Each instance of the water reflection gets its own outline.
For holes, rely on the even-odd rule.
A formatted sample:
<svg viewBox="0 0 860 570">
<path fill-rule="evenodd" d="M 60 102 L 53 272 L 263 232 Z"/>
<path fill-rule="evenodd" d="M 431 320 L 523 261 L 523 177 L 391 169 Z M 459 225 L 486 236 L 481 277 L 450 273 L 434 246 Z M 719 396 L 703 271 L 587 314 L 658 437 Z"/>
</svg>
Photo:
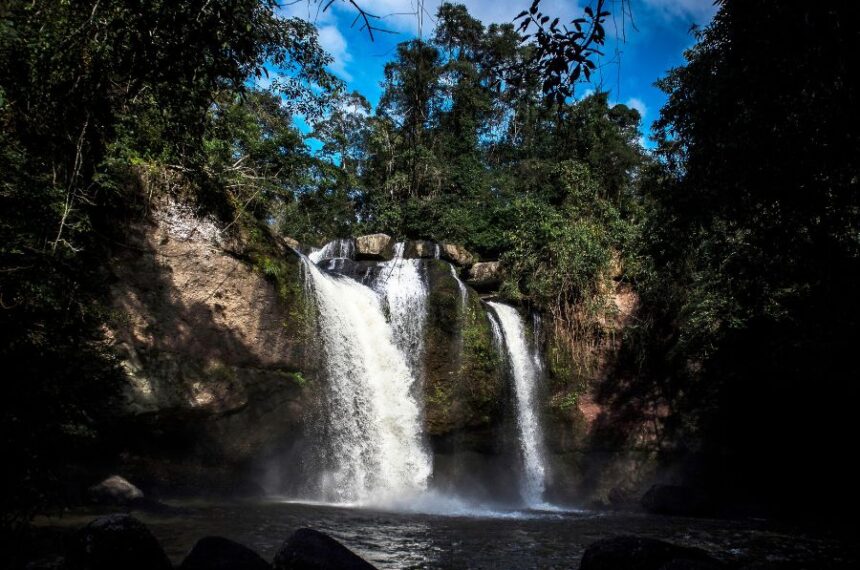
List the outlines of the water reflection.
<svg viewBox="0 0 860 570">
<path fill-rule="evenodd" d="M 261 503 L 222 505 L 189 505 L 191 513 L 182 517 L 141 516 L 163 543 L 171 559 L 179 563 L 197 539 L 206 535 L 220 535 L 250 546 L 270 560 L 284 540 L 297 528 L 307 526 L 328 533 L 380 568 L 520 567 L 541 561 L 541 567 L 547 567 L 555 556 L 564 555 L 550 529 L 563 524 L 572 517 L 585 518 L 598 515 L 557 511 L 497 511 L 465 508 L 457 514 L 441 515 L 382 511 L 278 500 Z M 443 503 L 431 505 L 441 510 Z M 429 505 L 414 505 L 418 510 Z M 525 565 L 510 564 L 517 561 Z"/>
</svg>

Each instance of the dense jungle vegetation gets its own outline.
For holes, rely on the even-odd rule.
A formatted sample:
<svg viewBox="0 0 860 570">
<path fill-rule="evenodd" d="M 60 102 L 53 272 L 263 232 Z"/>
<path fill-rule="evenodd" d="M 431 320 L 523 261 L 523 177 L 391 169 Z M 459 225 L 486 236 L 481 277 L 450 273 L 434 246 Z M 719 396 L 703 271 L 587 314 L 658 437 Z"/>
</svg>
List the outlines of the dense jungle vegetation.
<svg viewBox="0 0 860 570">
<path fill-rule="evenodd" d="M 121 241 L 125 221 L 144 214 L 151 198 L 141 191 L 141 179 L 216 216 L 242 236 L 261 226 L 316 246 L 331 238 L 374 232 L 460 243 L 486 259 L 500 258 L 509 270 L 502 294 L 553 315 L 570 334 L 599 334 L 599 316 L 610 310 L 605 283 L 614 272 L 641 297 L 639 314 L 625 337 L 619 384 L 640 405 L 667 403 L 665 456 L 708 487 L 783 508 L 803 506 L 816 511 L 828 502 L 856 496 L 856 473 L 843 465 L 842 438 L 851 432 L 852 345 L 857 341 L 860 304 L 854 290 L 860 255 L 860 132 L 857 83 L 860 31 L 847 2 L 812 4 L 722 0 L 713 23 L 697 32 L 684 66 L 669 71 L 659 84 L 669 97 L 655 126 L 657 149 L 647 153 L 640 144 L 640 115 L 600 91 L 578 99 L 546 94 L 547 67 L 539 66 L 515 24 L 484 26 L 459 5 L 442 4 L 434 37 L 401 43 L 385 69 L 384 93 L 376 109 L 324 69 L 331 59 L 320 47 L 313 24 L 279 16 L 274 0 L 210 0 L 206 2 L 84 0 L 2 3 L 0 11 L 0 354 L 4 372 L 0 418 L 5 478 L 4 523 L 16 522 L 63 500 L 69 458 L 97 458 L 110 447 L 109 401 L 118 371 L 101 325 L 112 317 L 104 302 L 104 258 Z M 323 147 L 313 153 L 293 121 L 304 116 Z M 255 78 L 277 76 L 268 89 L 255 88 Z"/>
</svg>

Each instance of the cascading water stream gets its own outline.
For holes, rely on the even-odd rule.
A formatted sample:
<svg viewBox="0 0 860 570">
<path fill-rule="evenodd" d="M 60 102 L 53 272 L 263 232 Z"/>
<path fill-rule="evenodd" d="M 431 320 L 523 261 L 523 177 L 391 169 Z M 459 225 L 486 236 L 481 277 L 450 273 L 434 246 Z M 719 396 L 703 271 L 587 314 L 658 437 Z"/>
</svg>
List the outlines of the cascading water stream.
<svg viewBox="0 0 860 570">
<path fill-rule="evenodd" d="M 433 463 L 423 441 L 420 407 L 413 394 L 415 379 L 404 351 L 399 348 L 394 327 L 387 323 L 379 294 L 353 279 L 326 274 L 307 257 L 302 257 L 308 291 L 316 301 L 319 313 L 319 328 L 327 380 L 324 397 L 326 409 L 319 450 L 322 472 L 317 491 L 320 499 L 332 502 L 383 505 L 421 494 L 426 490 Z"/>
<path fill-rule="evenodd" d="M 355 242 L 351 239 L 335 239 L 325 244 L 321 249 L 313 251 L 307 255 L 308 259 L 316 265 L 321 261 L 338 258 L 353 259 L 355 250 Z"/>
<path fill-rule="evenodd" d="M 524 476 L 521 482 L 521 492 L 528 507 L 544 507 L 545 473 L 542 432 L 536 408 L 536 389 L 540 374 L 538 362 L 529 347 L 526 338 L 523 320 L 519 313 L 513 307 L 495 302 L 488 302 L 498 320 L 491 315 L 491 324 L 497 344 L 505 347 L 514 380 L 519 442 L 523 460 Z"/>
<path fill-rule="evenodd" d="M 449 264 L 451 271 L 452 275 L 458 284 L 460 296 L 460 306 L 461 314 L 463 314 L 467 305 L 468 301 L 468 291 L 466 286 L 460 278 L 453 264 Z"/>
<path fill-rule="evenodd" d="M 421 273 L 420 259 L 403 259 L 405 242 L 395 244 L 394 258 L 384 264 L 382 270 L 372 284 L 374 289 L 380 294 L 387 304 L 390 323 L 397 346 L 407 358 L 414 377 L 420 379 L 423 375 L 422 359 L 423 359 L 428 290 Z"/>
<path fill-rule="evenodd" d="M 533 333 L 533 340 L 532 355 L 534 363 L 538 373 L 543 373 L 543 361 L 541 357 L 541 347 L 543 336 L 543 321 L 541 315 L 536 311 L 532 311 Z"/>
</svg>

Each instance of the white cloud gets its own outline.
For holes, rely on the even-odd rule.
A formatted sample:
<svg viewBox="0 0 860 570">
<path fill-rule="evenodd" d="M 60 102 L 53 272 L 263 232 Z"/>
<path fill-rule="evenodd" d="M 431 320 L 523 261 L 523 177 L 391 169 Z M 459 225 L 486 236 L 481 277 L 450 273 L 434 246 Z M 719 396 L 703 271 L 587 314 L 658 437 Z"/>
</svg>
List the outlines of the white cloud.
<svg viewBox="0 0 860 570">
<path fill-rule="evenodd" d="M 324 25 L 318 29 L 319 44 L 334 58 L 333 63 L 329 66 L 331 70 L 343 79 L 347 81 L 352 81 L 353 77 L 346 69 L 346 65 L 351 62 L 353 58 L 348 49 L 347 41 L 335 25 Z"/>
<path fill-rule="evenodd" d="M 714 0 L 645 0 L 645 4 L 657 11 L 667 18 L 677 18 L 689 20 L 700 25 L 707 24 L 716 12 L 717 8 L 714 4 Z"/>
<path fill-rule="evenodd" d="M 625 103 L 626 106 L 637 110 L 643 119 L 647 114 L 647 107 L 645 103 L 640 99 L 636 97 L 630 97 Z"/>
</svg>

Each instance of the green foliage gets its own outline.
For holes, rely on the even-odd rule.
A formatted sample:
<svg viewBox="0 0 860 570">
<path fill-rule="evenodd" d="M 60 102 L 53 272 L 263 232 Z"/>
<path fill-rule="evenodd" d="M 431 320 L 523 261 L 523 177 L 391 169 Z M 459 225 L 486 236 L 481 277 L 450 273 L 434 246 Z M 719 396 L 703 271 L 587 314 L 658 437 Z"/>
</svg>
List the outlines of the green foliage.
<svg viewBox="0 0 860 570">
<path fill-rule="evenodd" d="M 459 371 L 460 377 L 465 379 L 465 386 L 468 391 L 468 397 L 474 407 L 486 418 L 496 416 L 493 411 L 499 407 L 498 394 L 498 385 L 503 377 L 502 356 L 496 349 L 493 341 L 492 332 L 486 313 L 477 298 L 469 298 L 462 323 L 462 353 L 461 366 Z"/>
<path fill-rule="evenodd" d="M 506 291 L 517 296 L 525 292 L 540 306 L 552 307 L 561 296 L 566 302 L 576 302 L 598 292 L 600 284 L 599 277 L 606 272 L 613 250 L 621 241 L 612 231 L 622 226 L 619 214 L 612 204 L 599 197 L 597 187 L 585 166 L 577 163 L 565 162 L 554 168 L 551 177 L 556 184 L 544 186 L 543 191 L 550 199 L 546 200 L 530 196 L 515 199 L 509 211 L 517 224 L 506 234 L 510 247 L 502 258 L 508 270 L 509 280 Z M 552 206 L 555 201 L 560 207 Z"/>
<path fill-rule="evenodd" d="M 292 381 L 300 387 L 304 387 L 308 385 L 309 381 L 303 375 L 300 371 L 296 372 L 290 374 Z"/>
<path fill-rule="evenodd" d="M 485 312 L 478 302 L 473 299 L 466 305 L 466 313 L 462 330 L 463 340 L 463 357 L 465 369 L 463 372 L 466 377 L 480 377 L 490 379 L 496 376 L 501 365 L 501 356 L 495 348 L 493 342 L 492 333 Z"/>
<path fill-rule="evenodd" d="M 579 400 L 579 394 L 575 392 L 569 393 L 560 399 L 557 404 L 557 408 L 562 412 L 566 412 L 577 405 Z"/>
</svg>

